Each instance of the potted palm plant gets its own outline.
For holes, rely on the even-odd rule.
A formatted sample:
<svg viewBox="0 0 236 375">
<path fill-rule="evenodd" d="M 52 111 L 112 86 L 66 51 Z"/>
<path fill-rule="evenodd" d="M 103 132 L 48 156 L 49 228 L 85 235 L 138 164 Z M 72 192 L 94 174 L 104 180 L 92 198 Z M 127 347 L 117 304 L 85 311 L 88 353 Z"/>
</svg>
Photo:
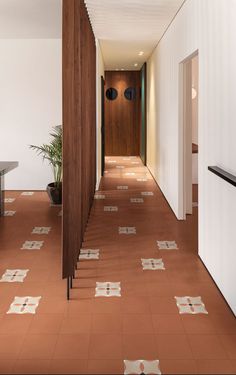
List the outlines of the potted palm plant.
<svg viewBox="0 0 236 375">
<path fill-rule="evenodd" d="M 52 133 L 49 135 L 53 138 L 49 144 L 44 144 L 40 146 L 32 145 L 29 146 L 31 149 L 36 150 L 37 154 L 42 156 L 44 160 L 48 160 L 48 161 L 52 168 L 54 176 L 54 182 L 47 184 L 47 190 L 50 200 L 54 204 L 62 204 L 62 126 L 60 125 L 54 127 Z"/>
</svg>

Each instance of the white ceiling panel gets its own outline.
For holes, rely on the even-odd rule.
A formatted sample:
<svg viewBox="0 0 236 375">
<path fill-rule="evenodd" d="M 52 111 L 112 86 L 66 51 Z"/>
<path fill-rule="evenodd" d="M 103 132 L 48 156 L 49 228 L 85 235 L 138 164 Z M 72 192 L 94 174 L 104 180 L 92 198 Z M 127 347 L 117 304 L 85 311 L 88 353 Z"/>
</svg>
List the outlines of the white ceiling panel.
<svg viewBox="0 0 236 375">
<path fill-rule="evenodd" d="M 132 70 L 139 69 L 143 63 L 149 56 L 185 0 L 85 0 L 91 22 L 96 38 L 99 39 L 104 59 L 106 69 L 111 70 L 122 68 Z M 138 51 L 144 51 L 143 56 L 138 56 Z M 133 67 L 135 63 L 139 63 L 137 67 Z"/>
</svg>

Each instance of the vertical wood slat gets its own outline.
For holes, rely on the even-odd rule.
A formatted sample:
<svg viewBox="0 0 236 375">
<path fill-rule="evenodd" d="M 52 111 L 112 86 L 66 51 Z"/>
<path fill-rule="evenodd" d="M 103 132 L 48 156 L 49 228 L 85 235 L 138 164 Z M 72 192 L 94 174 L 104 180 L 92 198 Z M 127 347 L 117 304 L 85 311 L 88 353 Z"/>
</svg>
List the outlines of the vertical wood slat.
<svg viewBox="0 0 236 375">
<path fill-rule="evenodd" d="M 63 278 L 73 276 L 86 225 L 94 195 L 96 182 L 96 62 L 96 51 L 95 40 L 84 3 L 82 0 L 64 0 L 63 3 L 63 273 Z"/>
</svg>

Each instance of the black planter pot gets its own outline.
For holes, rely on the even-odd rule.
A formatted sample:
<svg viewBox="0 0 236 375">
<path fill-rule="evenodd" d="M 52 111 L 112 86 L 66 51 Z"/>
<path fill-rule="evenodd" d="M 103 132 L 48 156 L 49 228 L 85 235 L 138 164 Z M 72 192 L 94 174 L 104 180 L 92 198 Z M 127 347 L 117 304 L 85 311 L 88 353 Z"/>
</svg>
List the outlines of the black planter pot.
<svg viewBox="0 0 236 375">
<path fill-rule="evenodd" d="M 61 184 L 58 186 L 55 185 L 55 183 L 51 183 L 47 185 L 47 192 L 49 196 L 51 203 L 55 205 L 61 205 L 62 203 L 62 184 Z"/>
</svg>

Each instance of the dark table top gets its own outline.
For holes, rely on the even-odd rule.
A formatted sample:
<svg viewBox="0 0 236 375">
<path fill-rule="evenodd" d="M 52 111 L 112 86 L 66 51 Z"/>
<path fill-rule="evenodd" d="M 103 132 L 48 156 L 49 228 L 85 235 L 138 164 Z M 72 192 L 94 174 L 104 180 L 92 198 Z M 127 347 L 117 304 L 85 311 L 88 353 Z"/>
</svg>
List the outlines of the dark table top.
<svg viewBox="0 0 236 375">
<path fill-rule="evenodd" d="M 2 176 L 10 171 L 14 169 L 19 166 L 17 165 L 20 164 L 16 161 L 0 161 L 0 176 Z"/>
</svg>

